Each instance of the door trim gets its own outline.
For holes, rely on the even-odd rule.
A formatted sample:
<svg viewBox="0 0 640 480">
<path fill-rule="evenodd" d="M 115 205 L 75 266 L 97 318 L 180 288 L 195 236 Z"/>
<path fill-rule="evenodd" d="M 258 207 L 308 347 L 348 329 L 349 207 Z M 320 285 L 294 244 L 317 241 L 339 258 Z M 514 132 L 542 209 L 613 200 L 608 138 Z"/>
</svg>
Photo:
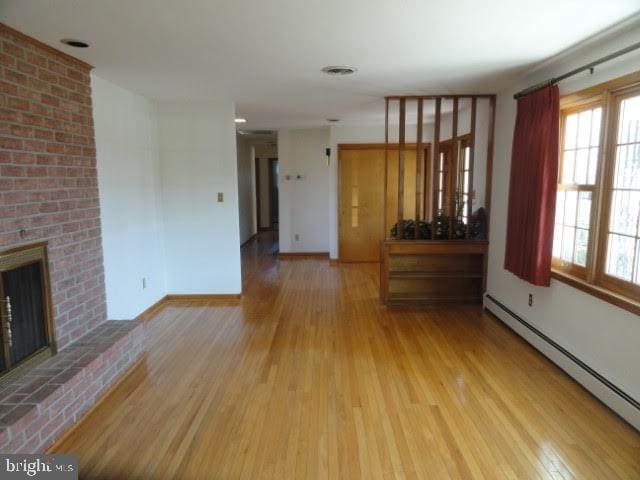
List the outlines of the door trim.
<svg viewBox="0 0 640 480">
<path fill-rule="evenodd" d="M 269 229 L 274 231 L 273 224 L 273 201 L 272 201 L 274 193 L 273 188 L 274 183 L 273 172 L 273 167 L 274 163 L 278 161 L 278 158 L 268 158 L 268 177 L 269 193 L 268 197 L 269 211 Z M 278 213 L 278 226 L 279 224 L 279 211 Z"/>
<path fill-rule="evenodd" d="M 255 160 L 255 181 L 256 189 L 255 187 L 256 195 L 256 231 L 259 232 L 261 231 L 261 213 L 260 190 L 260 173 L 259 175 L 260 167 L 260 158 L 256 157 Z"/>
<path fill-rule="evenodd" d="M 260 162 L 261 158 L 257 157 L 255 159 L 255 172 L 256 194 L 256 222 L 257 232 L 268 231 L 273 231 L 273 225 L 271 221 L 272 205 L 272 191 L 273 179 L 272 164 L 279 159 L 277 158 L 263 158 L 267 160 L 268 178 L 268 185 L 267 206 L 269 223 L 269 227 L 261 227 L 262 220 L 261 215 L 261 202 L 260 198 L 261 194 L 260 183 Z"/>
</svg>

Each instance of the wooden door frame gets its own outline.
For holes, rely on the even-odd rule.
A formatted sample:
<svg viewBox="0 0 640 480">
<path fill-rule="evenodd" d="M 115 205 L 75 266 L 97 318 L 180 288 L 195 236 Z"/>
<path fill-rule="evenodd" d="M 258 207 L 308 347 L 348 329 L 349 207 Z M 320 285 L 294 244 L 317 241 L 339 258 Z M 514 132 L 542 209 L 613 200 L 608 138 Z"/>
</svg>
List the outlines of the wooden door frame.
<svg viewBox="0 0 640 480">
<path fill-rule="evenodd" d="M 447 192 L 447 196 L 446 200 L 448 208 L 444 215 L 455 217 L 456 192 L 459 186 L 460 160 L 459 152 L 451 157 L 449 164 L 450 170 L 446 186 Z M 455 149 L 461 150 L 465 145 L 471 147 L 472 152 L 475 146 L 470 143 L 472 139 L 470 134 L 457 135 L 456 139 L 451 138 L 439 141 L 439 155 L 443 149 L 450 149 L 450 154 Z M 470 157 L 470 196 L 469 201 L 471 204 L 474 185 L 472 176 L 474 169 L 474 159 Z M 439 179 L 434 175 L 434 187 L 438 183 Z M 439 166 L 438 159 L 434 159 L 434 165 Z M 433 198 L 437 203 L 437 195 L 433 194 Z M 434 193 L 438 190 L 434 189 Z"/>
<path fill-rule="evenodd" d="M 273 204 L 272 200 L 274 192 L 273 185 L 274 184 L 273 179 L 274 179 L 273 174 L 273 164 L 278 161 L 278 158 L 268 158 L 268 180 L 269 190 L 268 201 L 269 221 L 270 227 L 269 225 L 269 230 L 273 230 Z M 279 222 L 279 214 L 278 216 L 278 224 Z"/>
<path fill-rule="evenodd" d="M 256 156 L 255 161 L 255 166 L 256 202 L 256 231 L 258 232 L 263 231 L 261 225 L 261 209 L 260 192 L 261 194 L 260 185 L 260 158 Z"/>
<path fill-rule="evenodd" d="M 271 220 L 272 207 L 271 196 L 272 192 L 270 191 L 268 196 L 267 197 L 268 214 L 270 226 L 268 227 L 261 227 L 261 206 L 260 195 L 261 191 L 260 186 L 260 157 L 255 157 L 255 172 L 256 194 L 256 226 L 258 232 L 265 231 L 272 231 L 273 227 Z M 273 184 L 273 175 L 271 166 L 275 161 L 279 161 L 277 157 L 271 157 L 265 160 L 268 160 L 268 185 L 270 190 Z"/>
<path fill-rule="evenodd" d="M 360 150 L 385 149 L 386 143 L 346 143 L 344 144 L 337 144 L 338 153 L 337 158 L 337 212 L 338 257 L 337 262 L 342 262 L 341 233 L 340 211 L 341 203 L 341 189 L 342 185 L 341 170 L 342 161 L 341 158 L 342 151 L 347 150 Z M 425 154 L 423 157 L 427 169 L 431 164 L 431 143 L 422 143 Z M 405 143 L 405 149 L 417 149 L 417 143 Z M 384 209 L 383 216 L 383 222 L 385 233 L 386 231 L 386 209 Z M 392 149 L 399 149 L 399 143 L 387 144 Z M 423 202 L 426 209 L 429 200 L 423 193 Z M 384 194 L 383 205 L 386 204 L 386 188 L 384 188 Z M 426 176 L 423 170 L 423 177 L 424 185 L 426 185 Z M 372 263 L 370 262 L 348 262 L 351 263 Z M 383 234 L 383 240 L 387 236 Z M 434 178 L 432 174 L 429 179 Z M 425 208 L 425 215 L 427 211 Z"/>
</svg>

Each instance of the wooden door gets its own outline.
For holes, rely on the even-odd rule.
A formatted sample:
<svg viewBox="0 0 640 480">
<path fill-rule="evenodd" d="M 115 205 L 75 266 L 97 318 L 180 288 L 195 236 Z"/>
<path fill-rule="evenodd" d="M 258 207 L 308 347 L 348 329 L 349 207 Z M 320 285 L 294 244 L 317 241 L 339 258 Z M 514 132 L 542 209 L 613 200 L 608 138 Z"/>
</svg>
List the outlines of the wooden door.
<svg viewBox="0 0 640 480">
<path fill-rule="evenodd" d="M 386 222 L 386 230 L 387 232 L 396 224 L 398 216 L 398 185 L 399 163 L 399 151 L 397 146 L 390 146 L 388 153 L 387 215 Z M 415 145 L 407 145 L 405 148 L 404 181 L 403 210 L 405 219 L 415 219 L 416 202 L 415 198 L 416 192 L 416 150 Z M 422 204 L 420 210 L 420 217 L 424 219 L 424 204 Z M 426 171 L 423 162 L 422 172 Z"/>
<path fill-rule="evenodd" d="M 380 241 L 396 222 L 398 209 L 398 145 L 389 145 L 388 156 L 387 212 L 385 220 L 384 209 L 384 161 L 385 157 L 384 144 L 339 145 L 339 259 L 344 262 L 380 262 Z M 415 218 L 416 202 L 416 151 L 415 144 L 408 144 L 405 151 L 405 178 L 404 205 L 405 219 Z M 425 145 L 424 161 L 422 165 L 423 179 L 430 179 L 429 145 Z M 427 211 L 426 206 L 428 183 L 424 180 L 420 205 L 420 215 L 422 219 Z"/>
<path fill-rule="evenodd" d="M 380 242 L 383 238 L 384 206 L 384 148 L 374 146 L 370 148 L 345 148 L 341 146 L 339 150 L 339 254 L 341 262 L 378 262 L 380 258 Z"/>
</svg>

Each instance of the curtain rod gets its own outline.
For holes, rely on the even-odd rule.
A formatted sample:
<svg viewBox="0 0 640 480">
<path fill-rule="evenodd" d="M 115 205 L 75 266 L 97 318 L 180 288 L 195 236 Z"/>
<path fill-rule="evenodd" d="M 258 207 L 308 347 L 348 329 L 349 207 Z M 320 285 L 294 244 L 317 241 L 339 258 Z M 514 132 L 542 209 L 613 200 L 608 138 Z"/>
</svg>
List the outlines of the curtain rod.
<svg viewBox="0 0 640 480">
<path fill-rule="evenodd" d="M 640 48 L 640 41 L 627 47 L 605 56 L 566 73 L 557 77 L 553 77 L 537 84 L 520 91 L 514 95 L 514 99 L 518 99 L 523 97 L 548 86 L 556 84 L 565 79 L 587 70 L 591 70 L 596 66 L 633 51 Z"/>
</svg>

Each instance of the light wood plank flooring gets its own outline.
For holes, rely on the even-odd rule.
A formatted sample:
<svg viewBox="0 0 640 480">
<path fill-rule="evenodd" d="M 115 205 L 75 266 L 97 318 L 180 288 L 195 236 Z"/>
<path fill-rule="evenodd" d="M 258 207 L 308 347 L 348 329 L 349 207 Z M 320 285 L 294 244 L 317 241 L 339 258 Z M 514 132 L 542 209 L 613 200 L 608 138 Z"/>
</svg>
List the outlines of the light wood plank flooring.
<svg viewBox="0 0 640 480">
<path fill-rule="evenodd" d="M 78 452 L 82 478 L 285 479 L 369 479 L 386 478 L 441 479 L 640 479 L 640 435 L 499 322 L 483 313 L 479 307 L 436 308 L 420 311 L 388 311 L 378 303 L 378 266 L 372 263 L 331 267 L 325 259 L 276 260 L 268 232 L 243 248 L 244 297 L 239 301 L 172 303 L 148 321 L 150 354 L 71 434 L 53 448 L 57 452 Z"/>
</svg>

